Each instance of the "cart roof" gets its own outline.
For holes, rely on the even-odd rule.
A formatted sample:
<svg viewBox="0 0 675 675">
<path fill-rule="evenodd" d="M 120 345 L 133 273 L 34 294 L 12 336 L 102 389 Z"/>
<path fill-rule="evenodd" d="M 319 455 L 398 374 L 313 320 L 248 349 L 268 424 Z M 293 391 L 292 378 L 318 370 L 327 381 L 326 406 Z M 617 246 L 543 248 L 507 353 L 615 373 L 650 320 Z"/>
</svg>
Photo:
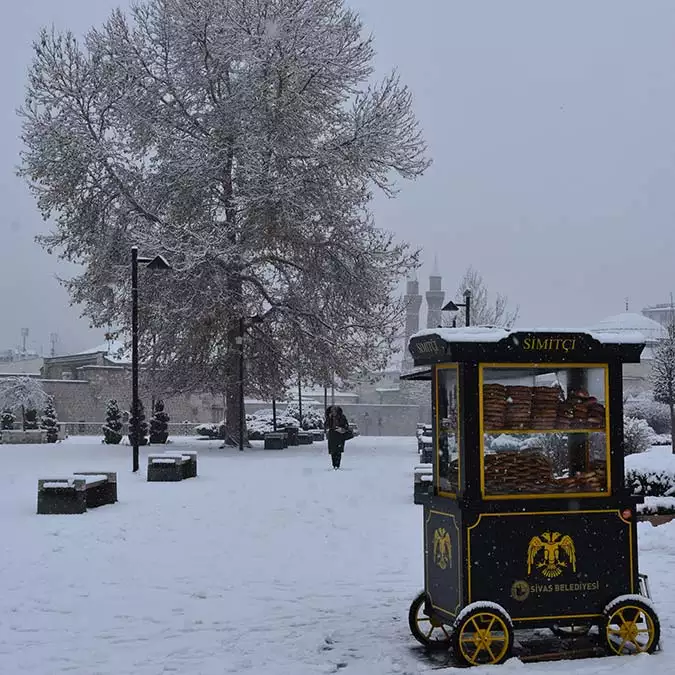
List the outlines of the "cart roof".
<svg viewBox="0 0 675 675">
<path fill-rule="evenodd" d="M 591 363 L 618 361 L 626 363 L 638 363 L 645 344 L 645 337 L 640 333 L 583 332 L 567 329 L 545 328 L 511 330 L 491 327 L 464 327 L 460 328 L 438 328 L 419 331 L 410 338 L 408 348 L 414 359 L 415 366 L 444 362 L 480 362 L 549 363 L 564 362 Z"/>
</svg>

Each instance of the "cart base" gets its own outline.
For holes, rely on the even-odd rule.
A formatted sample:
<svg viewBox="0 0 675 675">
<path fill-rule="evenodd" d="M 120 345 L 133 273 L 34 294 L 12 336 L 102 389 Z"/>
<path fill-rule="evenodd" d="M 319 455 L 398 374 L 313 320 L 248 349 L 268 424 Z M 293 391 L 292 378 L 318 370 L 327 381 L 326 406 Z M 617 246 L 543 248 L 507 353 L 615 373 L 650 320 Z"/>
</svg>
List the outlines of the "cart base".
<svg viewBox="0 0 675 675">
<path fill-rule="evenodd" d="M 547 629 L 542 628 L 531 630 L 516 630 L 514 647 L 512 656 L 525 663 L 596 658 L 610 655 L 603 645 L 597 630 L 593 629 L 589 635 L 572 638 L 555 636 Z M 411 650 L 434 669 L 453 667 L 471 667 L 458 662 L 451 651 L 436 652 L 427 650 L 423 647 L 413 647 Z M 657 647 L 655 654 L 661 650 Z"/>
</svg>

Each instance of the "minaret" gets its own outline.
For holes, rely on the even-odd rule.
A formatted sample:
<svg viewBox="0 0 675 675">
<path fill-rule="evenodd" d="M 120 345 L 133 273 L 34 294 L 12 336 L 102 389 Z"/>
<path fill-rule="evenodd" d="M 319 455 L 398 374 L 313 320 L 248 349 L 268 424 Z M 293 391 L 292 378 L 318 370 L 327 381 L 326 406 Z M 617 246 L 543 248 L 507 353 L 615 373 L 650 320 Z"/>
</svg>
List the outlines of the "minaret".
<svg viewBox="0 0 675 675">
<path fill-rule="evenodd" d="M 402 372 L 408 372 L 412 370 L 413 366 L 413 360 L 408 349 L 408 343 L 411 336 L 419 330 L 419 315 L 422 302 L 422 297 L 419 291 L 419 283 L 414 273 L 407 278 L 406 292 L 404 299 L 406 310 L 405 340 L 402 364 Z"/>
<path fill-rule="evenodd" d="M 441 325 L 441 309 L 443 305 L 445 294 L 442 288 L 442 278 L 438 270 L 437 258 L 435 257 L 433 271 L 429 278 L 429 289 L 426 293 L 426 298 L 428 311 L 427 316 L 427 328 L 435 328 Z"/>
</svg>

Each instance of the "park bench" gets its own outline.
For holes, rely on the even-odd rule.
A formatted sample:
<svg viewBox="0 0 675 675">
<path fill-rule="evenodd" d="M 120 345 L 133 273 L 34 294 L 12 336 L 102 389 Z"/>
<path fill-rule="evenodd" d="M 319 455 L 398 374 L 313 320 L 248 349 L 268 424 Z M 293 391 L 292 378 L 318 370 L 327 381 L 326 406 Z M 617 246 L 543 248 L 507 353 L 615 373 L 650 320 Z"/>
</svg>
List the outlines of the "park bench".
<svg viewBox="0 0 675 675">
<path fill-rule="evenodd" d="M 318 442 L 326 440 L 325 439 L 325 434 L 324 430 L 320 429 L 315 429 L 310 431 L 311 434 L 314 442 Z"/>
<path fill-rule="evenodd" d="M 298 432 L 298 445 L 308 445 L 313 443 L 313 435 L 308 432 Z"/>
<path fill-rule="evenodd" d="M 286 432 L 266 432 L 264 435 L 264 449 L 280 450 L 288 447 L 288 436 Z"/>
<path fill-rule="evenodd" d="M 428 503 L 433 495 L 433 468 L 431 464 L 421 464 L 414 467 L 414 503 L 420 505 Z"/>
<path fill-rule="evenodd" d="M 147 477 L 147 481 L 152 482 L 174 482 L 197 476 L 197 451 L 167 451 L 163 453 L 153 453 L 148 455 Z"/>
<path fill-rule="evenodd" d="M 87 509 L 117 502 L 117 474 L 113 472 L 78 472 L 71 476 L 38 480 L 37 514 L 75 514 L 84 513 Z"/>
</svg>

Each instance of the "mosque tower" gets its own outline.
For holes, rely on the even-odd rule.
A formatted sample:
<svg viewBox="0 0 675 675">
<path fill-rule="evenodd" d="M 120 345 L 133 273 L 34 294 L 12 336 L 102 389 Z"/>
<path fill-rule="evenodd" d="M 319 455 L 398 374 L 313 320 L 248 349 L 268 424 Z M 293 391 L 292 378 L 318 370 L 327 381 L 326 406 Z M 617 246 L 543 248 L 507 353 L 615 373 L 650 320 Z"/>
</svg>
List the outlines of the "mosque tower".
<svg viewBox="0 0 675 675">
<path fill-rule="evenodd" d="M 422 302 L 422 296 L 419 292 L 419 281 L 414 273 L 408 277 L 406 287 L 406 293 L 404 297 L 406 309 L 405 340 L 402 367 L 402 372 L 408 372 L 412 370 L 413 366 L 413 360 L 408 349 L 408 343 L 411 336 L 419 330 L 419 322 L 420 310 Z"/>
<path fill-rule="evenodd" d="M 436 328 L 442 324 L 441 311 L 445 295 L 442 289 L 442 278 L 439 272 L 437 258 L 435 258 L 433 270 L 429 278 L 429 289 L 426 293 L 427 309 L 427 328 Z"/>
</svg>

